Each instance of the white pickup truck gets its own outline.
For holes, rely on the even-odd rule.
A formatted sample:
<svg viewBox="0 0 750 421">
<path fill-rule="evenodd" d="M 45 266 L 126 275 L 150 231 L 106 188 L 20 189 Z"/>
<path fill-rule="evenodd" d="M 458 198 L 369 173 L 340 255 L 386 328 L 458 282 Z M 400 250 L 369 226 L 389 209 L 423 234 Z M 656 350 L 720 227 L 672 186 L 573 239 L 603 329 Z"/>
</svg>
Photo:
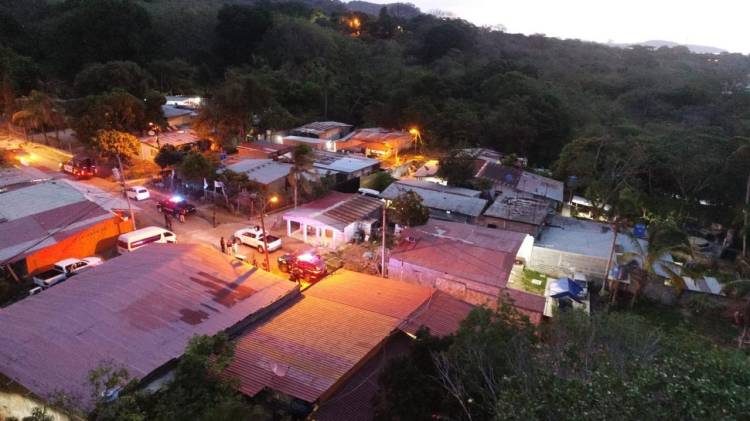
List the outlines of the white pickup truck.
<svg viewBox="0 0 750 421">
<path fill-rule="evenodd" d="M 258 227 L 251 227 L 238 230 L 234 234 L 234 238 L 239 238 L 241 243 L 253 248 L 256 248 L 260 253 L 264 253 L 264 244 L 263 231 Z M 269 253 L 281 248 L 282 242 L 280 238 L 270 234 L 266 235 L 266 241 Z"/>
<path fill-rule="evenodd" d="M 43 288 L 47 288 L 52 286 L 65 280 L 69 277 L 86 269 L 98 265 L 102 263 L 102 259 L 98 257 L 89 257 L 82 259 L 70 258 L 59 261 L 50 269 L 41 273 L 34 275 L 33 280 L 36 285 Z"/>
</svg>

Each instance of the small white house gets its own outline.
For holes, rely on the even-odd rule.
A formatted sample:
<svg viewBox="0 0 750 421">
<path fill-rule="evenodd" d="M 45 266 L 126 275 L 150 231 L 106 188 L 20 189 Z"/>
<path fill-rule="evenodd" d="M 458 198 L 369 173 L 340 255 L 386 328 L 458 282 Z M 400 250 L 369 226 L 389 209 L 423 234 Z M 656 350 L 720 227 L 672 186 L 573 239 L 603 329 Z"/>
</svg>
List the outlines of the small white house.
<svg viewBox="0 0 750 421">
<path fill-rule="evenodd" d="M 366 236 L 370 235 L 373 226 L 379 219 L 383 204 L 380 200 L 360 195 L 331 192 L 327 196 L 284 213 L 283 218 L 286 222 L 288 236 L 297 238 L 311 245 L 328 247 L 334 249 L 341 245 L 354 240 L 360 232 Z"/>
</svg>

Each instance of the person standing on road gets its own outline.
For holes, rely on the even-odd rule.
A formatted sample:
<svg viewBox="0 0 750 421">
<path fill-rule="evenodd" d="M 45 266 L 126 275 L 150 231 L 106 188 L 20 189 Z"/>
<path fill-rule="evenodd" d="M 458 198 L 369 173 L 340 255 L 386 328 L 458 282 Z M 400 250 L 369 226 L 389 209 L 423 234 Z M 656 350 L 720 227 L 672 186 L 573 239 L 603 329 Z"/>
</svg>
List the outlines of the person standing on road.
<svg viewBox="0 0 750 421">
<path fill-rule="evenodd" d="M 226 245 L 224 237 L 222 236 L 220 239 L 220 247 L 222 254 L 226 254 Z"/>
<path fill-rule="evenodd" d="M 237 255 L 239 251 L 239 239 L 235 237 L 232 240 L 232 250 L 234 255 Z"/>
</svg>

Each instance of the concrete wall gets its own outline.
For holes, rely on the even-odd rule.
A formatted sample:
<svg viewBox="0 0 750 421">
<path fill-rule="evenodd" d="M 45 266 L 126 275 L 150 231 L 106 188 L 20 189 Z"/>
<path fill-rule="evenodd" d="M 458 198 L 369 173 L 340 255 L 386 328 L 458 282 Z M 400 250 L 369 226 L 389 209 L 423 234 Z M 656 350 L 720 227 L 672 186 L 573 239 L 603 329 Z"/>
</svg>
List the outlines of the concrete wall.
<svg viewBox="0 0 750 421">
<path fill-rule="evenodd" d="M 531 235 L 526 235 L 517 253 L 517 258 L 522 259 L 526 262 L 528 262 L 531 260 L 533 251 L 534 239 Z"/>
<path fill-rule="evenodd" d="M 105 253 L 114 247 L 120 234 L 132 231 L 132 221 L 121 221 L 119 217 L 114 216 L 76 233 L 62 240 L 55 244 L 37 251 L 25 258 L 28 274 L 51 266 L 56 262 L 68 258 L 82 258 Z"/>
<path fill-rule="evenodd" d="M 585 273 L 589 280 L 602 280 L 606 269 L 607 259 L 565 252 L 557 250 L 542 247 L 534 246 L 531 254 L 531 258 L 527 263 L 527 268 L 552 276 L 559 277 L 572 275 L 573 271 Z"/>
<path fill-rule="evenodd" d="M 438 289 L 460 299 L 476 305 L 486 304 L 491 305 L 495 304 L 499 295 L 499 289 L 469 280 L 408 263 L 392 257 L 388 263 L 388 278 L 408 282 L 431 287 Z"/>
</svg>

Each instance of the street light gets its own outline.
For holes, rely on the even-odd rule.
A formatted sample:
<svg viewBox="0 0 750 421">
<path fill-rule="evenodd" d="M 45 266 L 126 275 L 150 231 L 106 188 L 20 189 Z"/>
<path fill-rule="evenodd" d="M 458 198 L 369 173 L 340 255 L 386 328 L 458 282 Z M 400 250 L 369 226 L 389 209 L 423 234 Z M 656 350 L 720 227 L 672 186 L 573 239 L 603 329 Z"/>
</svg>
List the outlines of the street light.
<svg viewBox="0 0 750 421">
<path fill-rule="evenodd" d="M 151 129 L 150 131 L 149 129 L 149 135 L 155 135 L 157 148 L 158 149 L 162 148 L 160 147 L 159 134 L 161 129 L 160 126 L 152 122 L 149 122 L 148 125 Z"/>
<path fill-rule="evenodd" d="M 274 204 L 279 201 L 278 196 L 274 195 L 267 199 L 266 199 L 265 195 L 259 194 L 258 193 L 258 197 L 262 199 L 262 205 L 260 215 L 261 227 L 263 236 L 263 240 L 265 259 L 265 269 L 270 272 L 270 260 L 267 239 L 267 235 L 265 227 L 264 219 L 264 215 L 268 204 Z"/>
<path fill-rule="evenodd" d="M 408 131 L 408 133 L 412 136 L 414 144 L 416 145 L 415 149 L 417 150 L 417 153 L 419 153 L 419 149 L 418 148 L 421 143 L 422 137 L 421 139 L 421 134 L 420 130 L 416 127 L 411 127 Z"/>
</svg>

